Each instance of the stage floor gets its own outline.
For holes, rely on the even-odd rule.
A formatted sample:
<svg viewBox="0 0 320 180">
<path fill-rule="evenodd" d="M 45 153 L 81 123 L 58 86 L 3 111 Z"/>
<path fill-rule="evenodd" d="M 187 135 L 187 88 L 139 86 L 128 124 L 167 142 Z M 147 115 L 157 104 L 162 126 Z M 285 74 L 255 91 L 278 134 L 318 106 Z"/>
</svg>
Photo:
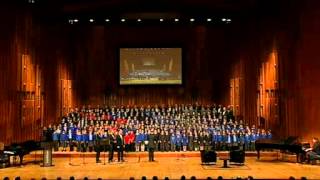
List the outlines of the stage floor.
<svg viewBox="0 0 320 180">
<path fill-rule="evenodd" d="M 58 177 L 62 177 L 64 179 L 68 179 L 71 175 L 78 179 L 83 179 L 83 177 L 88 177 L 91 179 L 96 179 L 100 177 L 104 179 L 129 179 L 130 176 L 140 180 L 142 176 L 146 176 L 149 180 L 153 176 L 157 176 L 161 179 L 168 177 L 171 179 L 179 179 L 183 174 L 188 178 L 194 176 L 204 179 L 208 177 L 216 178 L 221 175 L 225 178 L 245 177 L 252 176 L 255 178 L 264 179 L 287 179 L 291 176 L 297 178 L 306 177 L 309 179 L 320 179 L 320 165 L 314 165 L 300 164 L 293 162 L 285 162 L 277 160 L 277 158 L 270 156 L 263 157 L 259 160 L 254 157 L 246 157 L 246 161 L 244 166 L 233 166 L 230 168 L 221 168 L 222 164 L 222 160 L 218 160 L 216 165 L 206 166 L 201 166 L 200 157 L 185 156 L 169 157 L 158 156 L 158 158 L 156 153 L 156 162 L 148 162 L 148 158 L 144 156 L 139 159 L 138 157 L 128 156 L 125 158 L 125 162 L 121 163 L 115 162 L 104 165 L 104 156 L 101 157 L 102 163 L 96 164 L 94 157 L 78 158 L 73 157 L 71 160 L 67 157 L 54 158 L 53 161 L 55 166 L 51 167 L 40 167 L 39 164 L 28 163 L 21 167 L 12 167 L 4 169 L 0 169 L 0 175 L 1 179 L 6 176 L 13 178 L 19 176 L 23 179 L 29 179 L 34 178 L 39 179 L 43 177 L 50 179 L 55 179 Z M 30 156 L 26 161 L 33 160 Z"/>
</svg>

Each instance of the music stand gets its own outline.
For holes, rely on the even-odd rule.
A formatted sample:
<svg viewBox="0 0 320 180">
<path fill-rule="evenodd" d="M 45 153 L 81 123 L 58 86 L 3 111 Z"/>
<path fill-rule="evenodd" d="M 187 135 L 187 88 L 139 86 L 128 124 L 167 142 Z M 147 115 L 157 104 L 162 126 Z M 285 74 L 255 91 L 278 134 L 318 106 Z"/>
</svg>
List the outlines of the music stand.
<svg viewBox="0 0 320 180">
<path fill-rule="evenodd" d="M 101 146 L 103 146 L 104 160 L 103 166 L 104 165 L 106 165 L 106 147 L 109 143 L 107 139 L 103 139 L 101 142 Z M 101 149 L 99 146 L 99 151 Z"/>
</svg>

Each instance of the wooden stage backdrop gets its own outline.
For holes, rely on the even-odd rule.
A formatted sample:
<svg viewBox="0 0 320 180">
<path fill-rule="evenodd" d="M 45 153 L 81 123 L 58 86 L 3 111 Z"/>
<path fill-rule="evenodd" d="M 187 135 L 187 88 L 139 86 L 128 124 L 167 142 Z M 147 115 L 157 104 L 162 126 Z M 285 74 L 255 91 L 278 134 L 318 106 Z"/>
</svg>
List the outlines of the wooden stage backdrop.
<svg viewBox="0 0 320 180">
<path fill-rule="evenodd" d="M 0 5 L 0 20 L 7 26 L 1 26 L 0 33 L 0 140 L 6 143 L 17 142 L 29 139 L 39 139 L 40 127 L 59 121 L 59 117 L 74 107 L 84 104 L 99 105 L 153 104 L 157 103 L 164 104 L 187 103 L 197 102 L 206 104 L 217 103 L 233 105 L 238 119 L 243 119 L 250 124 L 272 129 L 275 135 L 282 136 L 297 135 L 307 139 L 313 136 L 320 136 L 320 110 L 320 79 L 320 63 L 317 48 L 320 44 L 319 37 L 320 23 L 316 20 L 320 18 L 318 1 L 296 1 L 288 3 L 276 3 L 274 13 L 256 12 L 251 16 L 232 23 L 226 26 L 144 26 L 140 27 L 118 26 L 89 26 L 85 25 L 75 26 L 59 23 L 43 22 L 30 6 Z M 150 45 L 148 44 L 171 45 L 182 45 L 185 53 L 184 86 L 118 86 L 117 48 L 123 45 Z"/>
</svg>

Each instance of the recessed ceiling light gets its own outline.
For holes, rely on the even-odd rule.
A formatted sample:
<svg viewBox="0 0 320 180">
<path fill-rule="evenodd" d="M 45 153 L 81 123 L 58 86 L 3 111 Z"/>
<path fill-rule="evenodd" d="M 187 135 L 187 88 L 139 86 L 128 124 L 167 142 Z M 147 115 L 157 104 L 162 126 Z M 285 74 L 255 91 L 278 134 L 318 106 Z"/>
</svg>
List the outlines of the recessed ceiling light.
<svg viewBox="0 0 320 180">
<path fill-rule="evenodd" d="M 211 18 L 207 18 L 207 22 L 211 22 L 213 20 Z"/>
<path fill-rule="evenodd" d="M 165 20 L 161 18 L 160 17 L 160 22 L 163 22 Z"/>
<path fill-rule="evenodd" d="M 75 22 L 76 22 L 80 21 L 77 19 L 72 20 Z"/>
<path fill-rule="evenodd" d="M 231 19 L 228 19 L 225 21 L 230 22 L 231 22 Z"/>
<path fill-rule="evenodd" d="M 106 22 L 110 22 L 110 19 L 105 19 Z"/>
<path fill-rule="evenodd" d="M 177 22 L 180 20 L 177 18 L 176 17 L 174 21 Z"/>
<path fill-rule="evenodd" d="M 139 19 L 137 19 L 138 22 L 142 22 L 141 21 L 140 17 Z"/>
<path fill-rule="evenodd" d="M 225 18 L 220 19 L 224 22 L 228 20 Z"/>
<path fill-rule="evenodd" d="M 94 19 L 89 19 L 89 22 L 94 22 Z"/>
<path fill-rule="evenodd" d="M 192 18 L 191 17 L 190 22 L 194 22 L 195 20 L 196 19 Z"/>
<path fill-rule="evenodd" d="M 125 22 L 126 21 L 123 17 L 123 19 L 121 19 L 121 22 Z"/>
</svg>

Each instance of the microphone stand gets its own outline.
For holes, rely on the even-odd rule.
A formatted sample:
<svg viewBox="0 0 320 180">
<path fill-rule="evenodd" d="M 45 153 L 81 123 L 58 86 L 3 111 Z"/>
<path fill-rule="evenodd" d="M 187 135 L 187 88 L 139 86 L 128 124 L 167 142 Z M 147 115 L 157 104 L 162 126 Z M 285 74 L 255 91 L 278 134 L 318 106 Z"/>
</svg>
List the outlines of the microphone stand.
<svg viewBox="0 0 320 180">
<path fill-rule="evenodd" d="M 103 148 L 104 152 L 103 150 L 104 156 L 104 164 L 102 165 L 106 165 L 106 149 L 104 144 Z"/>
</svg>

